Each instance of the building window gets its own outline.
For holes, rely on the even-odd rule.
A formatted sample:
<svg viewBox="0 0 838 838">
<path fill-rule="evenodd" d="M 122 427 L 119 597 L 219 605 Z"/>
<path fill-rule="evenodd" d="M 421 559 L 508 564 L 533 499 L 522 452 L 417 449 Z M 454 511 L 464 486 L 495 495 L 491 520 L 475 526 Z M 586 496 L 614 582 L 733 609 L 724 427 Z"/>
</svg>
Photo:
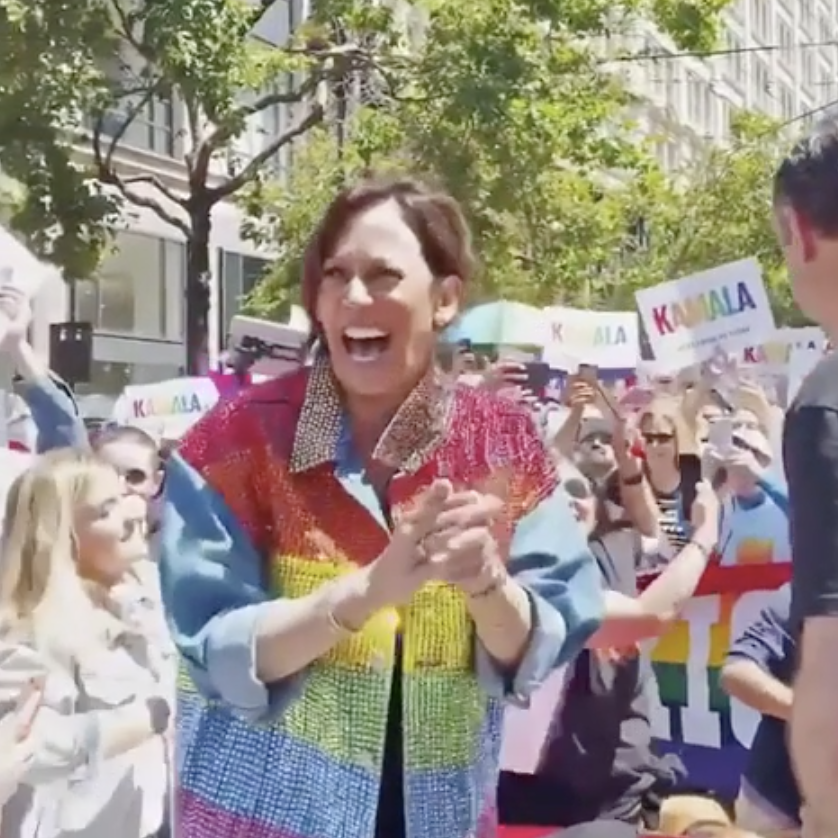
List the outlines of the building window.
<svg viewBox="0 0 838 838">
<path fill-rule="evenodd" d="M 763 61 L 755 57 L 754 64 L 754 85 L 757 104 L 763 107 L 770 102 L 772 94 L 769 69 Z"/>
<path fill-rule="evenodd" d="M 800 4 L 800 18 L 801 24 L 809 33 L 813 32 L 815 23 L 814 4 L 814 0 L 799 0 Z"/>
<path fill-rule="evenodd" d="M 91 365 L 91 377 L 89 382 L 77 383 L 74 387 L 76 394 L 80 396 L 99 394 L 115 397 L 120 396 L 126 387 L 133 385 L 152 384 L 180 377 L 183 373 L 183 368 L 175 365 L 116 362 L 98 360 L 94 359 Z M 111 419 L 110 415 L 98 418 Z"/>
<path fill-rule="evenodd" d="M 802 49 L 801 54 L 801 73 L 803 86 L 811 87 L 814 81 L 815 74 L 814 65 L 814 59 L 811 50 Z"/>
<path fill-rule="evenodd" d="M 818 16 L 819 38 L 821 42 L 825 43 L 835 40 L 836 24 L 833 23 L 829 15 L 822 13 Z"/>
<path fill-rule="evenodd" d="M 743 72 L 742 61 L 742 54 L 743 42 L 736 34 L 729 30 L 726 32 L 726 46 L 728 51 L 727 62 L 727 66 L 728 74 L 738 82 L 742 81 Z"/>
<path fill-rule="evenodd" d="M 270 260 L 244 255 L 230 251 L 220 250 L 220 271 L 219 272 L 221 293 L 219 333 L 222 337 L 222 343 L 225 345 L 232 319 L 241 310 L 244 300 L 250 293 L 271 264 Z"/>
<path fill-rule="evenodd" d="M 182 341 L 184 332 L 183 311 L 183 295 L 185 272 L 185 247 L 182 243 L 124 231 L 116 236 L 115 249 L 102 263 L 95 279 L 77 282 L 75 289 L 75 318 L 81 321 L 91 322 L 97 331 L 128 334 L 144 338 Z"/>
<path fill-rule="evenodd" d="M 781 118 L 785 120 L 790 120 L 795 116 L 794 101 L 794 93 L 785 85 L 780 85 L 778 91 L 779 109 Z"/>
</svg>

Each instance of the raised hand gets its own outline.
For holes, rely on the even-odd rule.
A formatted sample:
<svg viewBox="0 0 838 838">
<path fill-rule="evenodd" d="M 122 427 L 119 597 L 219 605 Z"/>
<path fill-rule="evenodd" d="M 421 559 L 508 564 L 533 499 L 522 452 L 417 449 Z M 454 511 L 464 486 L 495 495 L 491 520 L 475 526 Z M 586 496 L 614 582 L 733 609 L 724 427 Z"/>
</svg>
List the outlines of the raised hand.
<svg viewBox="0 0 838 838">
<path fill-rule="evenodd" d="M 7 320 L 5 333 L 0 336 L 0 344 L 5 348 L 13 348 L 21 342 L 26 340 L 27 334 L 32 316 L 30 303 L 26 293 L 13 286 L 0 286 L 0 314 Z"/>
</svg>

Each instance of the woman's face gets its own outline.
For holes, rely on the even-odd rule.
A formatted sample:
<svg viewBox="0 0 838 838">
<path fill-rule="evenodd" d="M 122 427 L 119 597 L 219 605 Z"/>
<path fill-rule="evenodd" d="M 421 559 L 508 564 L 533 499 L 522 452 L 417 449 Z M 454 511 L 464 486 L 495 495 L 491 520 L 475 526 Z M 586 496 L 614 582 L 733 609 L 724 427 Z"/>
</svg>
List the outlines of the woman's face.
<svg viewBox="0 0 838 838">
<path fill-rule="evenodd" d="M 640 431 L 644 440 L 647 462 L 652 463 L 673 462 L 677 454 L 677 444 L 674 427 L 671 418 L 657 414 L 647 414 L 642 419 L 640 425 Z"/>
<path fill-rule="evenodd" d="M 93 479 L 86 496 L 75 511 L 75 525 L 78 571 L 81 576 L 108 586 L 117 583 L 123 576 L 128 566 L 122 545 L 126 535 L 126 522 L 122 482 L 117 472 L 102 468 Z"/>
<path fill-rule="evenodd" d="M 762 432 L 759 420 L 755 413 L 749 410 L 741 409 L 735 412 L 733 419 L 734 427 L 738 429 L 743 429 Z"/>
<path fill-rule="evenodd" d="M 420 241 L 403 219 L 398 204 L 390 200 L 365 210 L 352 220 L 325 264 L 316 304 L 317 316 L 324 333 L 335 375 L 348 395 L 384 398 L 403 398 L 424 374 L 434 358 L 436 331 L 450 324 L 458 311 L 460 282 L 457 277 L 434 277 L 423 255 Z"/>
</svg>

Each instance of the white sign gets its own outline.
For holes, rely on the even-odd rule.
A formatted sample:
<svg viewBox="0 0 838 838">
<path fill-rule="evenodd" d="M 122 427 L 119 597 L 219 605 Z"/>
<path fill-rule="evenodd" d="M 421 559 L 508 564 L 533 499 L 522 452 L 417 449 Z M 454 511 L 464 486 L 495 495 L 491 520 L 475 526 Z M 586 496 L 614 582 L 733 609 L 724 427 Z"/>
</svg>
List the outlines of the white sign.
<svg viewBox="0 0 838 838">
<path fill-rule="evenodd" d="M 547 340 L 542 357 L 551 367 L 568 371 L 573 363 L 591 364 L 603 369 L 619 369 L 634 368 L 640 356 L 638 320 L 636 312 L 597 312 L 555 306 L 545 309 L 547 324 Z"/>
<path fill-rule="evenodd" d="M 568 680 L 573 671 L 572 667 L 564 667 L 552 673 L 531 697 L 530 706 L 525 709 L 510 705 L 505 709 L 503 733 L 500 757 L 501 770 L 523 774 L 535 774 L 541 762 L 546 747 L 549 743 L 550 732 L 555 718 L 564 696 Z"/>
<path fill-rule="evenodd" d="M 232 321 L 230 331 L 230 346 L 234 354 L 238 353 L 256 360 L 250 368 L 252 372 L 273 377 L 279 376 L 298 368 L 303 362 L 304 349 L 308 336 L 308 332 L 294 327 L 260 319 L 241 316 L 235 316 Z"/>
<path fill-rule="evenodd" d="M 636 300 L 658 368 L 663 367 L 675 371 L 711 358 L 721 349 L 727 352 L 735 352 L 768 340 L 775 331 L 775 324 L 759 266 L 755 259 L 745 259 L 677 280 L 637 291 Z"/>
<path fill-rule="evenodd" d="M 158 439 L 178 439 L 196 422 L 217 403 L 219 396 L 217 388 L 210 378 L 196 377 L 173 379 L 155 384 L 127 386 L 114 406 L 113 419 L 118 424 L 139 427 Z"/>
<path fill-rule="evenodd" d="M 759 345 L 747 347 L 743 350 L 738 363 L 745 368 L 753 367 L 764 373 L 779 375 L 787 374 L 792 348 L 818 350 L 821 354 L 826 344 L 826 336 L 822 329 L 815 327 L 807 327 L 797 328 L 785 327 L 776 330 L 767 341 Z"/>
</svg>

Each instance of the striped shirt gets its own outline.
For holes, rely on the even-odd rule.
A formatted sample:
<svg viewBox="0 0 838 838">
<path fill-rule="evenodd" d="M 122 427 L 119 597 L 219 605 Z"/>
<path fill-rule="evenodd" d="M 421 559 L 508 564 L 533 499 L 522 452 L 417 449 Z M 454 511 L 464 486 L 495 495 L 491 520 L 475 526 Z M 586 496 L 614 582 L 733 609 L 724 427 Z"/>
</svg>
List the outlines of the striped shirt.
<svg viewBox="0 0 838 838">
<path fill-rule="evenodd" d="M 679 489 L 672 493 L 666 493 L 654 492 L 659 511 L 658 521 L 661 532 L 677 554 L 689 541 L 690 536 L 682 516 L 682 497 Z"/>
</svg>

